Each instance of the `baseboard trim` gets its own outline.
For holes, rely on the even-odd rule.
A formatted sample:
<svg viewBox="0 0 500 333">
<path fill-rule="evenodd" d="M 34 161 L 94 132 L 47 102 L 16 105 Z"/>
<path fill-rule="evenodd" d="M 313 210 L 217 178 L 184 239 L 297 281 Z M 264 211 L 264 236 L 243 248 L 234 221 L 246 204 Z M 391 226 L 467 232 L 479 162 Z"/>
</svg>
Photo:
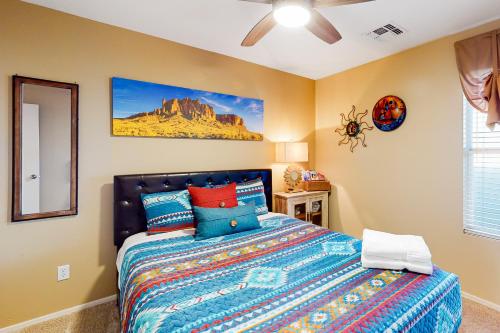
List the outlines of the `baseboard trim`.
<svg viewBox="0 0 500 333">
<path fill-rule="evenodd" d="M 500 305 L 497 304 L 487 300 L 481 298 L 466 292 L 462 291 L 462 296 L 467 299 L 475 302 L 480 304 L 497 311 L 500 312 Z"/>
<path fill-rule="evenodd" d="M 81 311 L 85 309 L 109 302 L 116 301 L 117 296 L 116 294 L 110 296 L 68 308 L 55 312 L 39 317 L 23 322 L 6 327 L 0 329 L 0 333 L 11 333 L 16 332 L 27 327 L 41 323 L 50 320 Z"/>
</svg>

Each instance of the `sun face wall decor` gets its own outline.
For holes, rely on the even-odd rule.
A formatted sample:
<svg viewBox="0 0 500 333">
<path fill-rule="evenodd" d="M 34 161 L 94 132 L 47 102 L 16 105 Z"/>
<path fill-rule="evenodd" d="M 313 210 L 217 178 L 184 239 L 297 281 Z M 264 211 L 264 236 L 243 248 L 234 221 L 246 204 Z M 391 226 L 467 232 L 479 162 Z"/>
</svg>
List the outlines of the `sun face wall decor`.
<svg viewBox="0 0 500 333">
<path fill-rule="evenodd" d="M 341 124 L 342 126 L 336 129 L 335 132 L 341 135 L 343 138 L 339 141 L 339 145 L 346 144 L 350 143 L 350 151 L 354 153 L 354 149 L 361 141 L 362 147 L 367 147 L 365 142 L 366 138 L 364 131 L 367 130 L 373 130 L 373 126 L 371 126 L 365 121 L 361 120 L 368 114 L 368 110 L 362 113 L 356 113 L 356 107 L 353 105 L 350 113 L 346 117 L 343 112 L 341 115 Z"/>
</svg>

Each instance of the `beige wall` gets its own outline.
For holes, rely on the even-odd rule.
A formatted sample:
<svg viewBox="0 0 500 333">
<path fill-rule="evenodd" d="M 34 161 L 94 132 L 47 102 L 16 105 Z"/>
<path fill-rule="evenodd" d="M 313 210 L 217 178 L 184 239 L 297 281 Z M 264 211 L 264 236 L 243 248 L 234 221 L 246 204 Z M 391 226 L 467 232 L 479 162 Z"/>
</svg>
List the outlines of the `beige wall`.
<svg viewBox="0 0 500 333">
<path fill-rule="evenodd" d="M 500 241 L 462 234 L 462 95 L 455 63 L 453 42 L 481 32 L 500 28 L 500 20 L 480 28 L 436 41 L 384 59 L 320 80 L 316 82 L 316 155 L 315 166 L 336 183 L 336 191 L 331 199 L 333 219 L 330 224 L 333 228 L 359 237 L 364 227 L 399 233 L 423 234 L 431 249 L 434 262 L 446 270 L 454 272 L 460 276 L 465 291 L 500 305 Z M 399 95 L 406 102 L 408 113 L 405 123 L 394 132 L 385 133 L 375 129 L 367 134 L 367 148 L 356 148 L 354 153 L 349 152 L 347 145 L 337 146 L 340 136 L 333 131 L 340 123 L 340 113 L 347 113 L 353 104 L 360 110 L 368 109 L 370 118 L 372 108 L 378 99 L 389 94 Z"/>
<path fill-rule="evenodd" d="M 271 167 L 274 159 L 274 145 L 270 142 L 284 139 L 299 140 L 307 139 L 313 149 L 314 131 L 314 81 L 302 78 L 223 56 L 11 0 L 2 0 L 0 5 L 0 161 L 0 261 L 0 327 L 5 326 L 110 295 L 116 292 L 115 250 L 112 240 L 112 177 L 116 174 Z M 80 84 L 79 212 L 78 217 L 72 217 L 21 223 L 10 223 L 11 188 L 11 75 L 16 74 Z M 110 137 L 110 79 L 115 76 L 265 99 L 264 128 L 265 140 L 261 142 Z M 56 283 L 56 266 L 65 263 L 71 264 L 71 280 Z M 273 166 L 276 189 L 281 189 L 281 166 Z"/>
</svg>

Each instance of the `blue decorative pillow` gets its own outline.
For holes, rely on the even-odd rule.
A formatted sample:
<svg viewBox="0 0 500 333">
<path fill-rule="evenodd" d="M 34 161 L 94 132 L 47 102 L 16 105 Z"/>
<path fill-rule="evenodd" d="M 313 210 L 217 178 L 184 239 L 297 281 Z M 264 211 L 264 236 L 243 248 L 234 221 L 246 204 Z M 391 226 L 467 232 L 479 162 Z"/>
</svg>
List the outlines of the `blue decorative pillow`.
<svg viewBox="0 0 500 333">
<path fill-rule="evenodd" d="M 240 204 L 248 204 L 253 202 L 255 206 L 255 211 L 257 215 L 262 215 L 268 213 L 268 209 L 266 201 L 264 186 L 260 179 L 247 182 L 237 184 L 236 189 L 236 193 L 237 199 Z"/>
<path fill-rule="evenodd" d="M 141 197 L 146 213 L 148 234 L 166 232 L 190 228 L 194 228 L 194 217 L 189 194 L 187 190 L 181 191 L 163 192 L 151 194 L 141 194 Z"/>
<path fill-rule="evenodd" d="M 194 206 L 193 208 L 197 223 L 195 236 L 195 240 L 203 240 L 209 238 L 215 237 L 251 230 L 261 228 L 255 212 L 255 207 L 252 203 L 244 206 L 239 206 L 232 208 L 205 208 Z"/>
</svg>

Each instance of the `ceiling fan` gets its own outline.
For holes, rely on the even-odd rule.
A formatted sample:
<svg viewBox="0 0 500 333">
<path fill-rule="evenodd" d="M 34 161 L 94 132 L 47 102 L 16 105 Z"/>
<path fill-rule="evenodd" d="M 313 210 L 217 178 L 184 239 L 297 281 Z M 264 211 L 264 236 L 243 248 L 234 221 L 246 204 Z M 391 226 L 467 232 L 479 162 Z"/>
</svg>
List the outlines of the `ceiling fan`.
<svg viewBox="0 0 500 333">
<path fill-rule="evenodd" d="M 315 9 L 317 8 L 335 6 L 347 5 L 366 2 L 375 0 L 239 0 L 242 1 L 253 2 L 263 4 L 268 4 L 272 5 L 272 11 L 256 24 L 241 43 L 241 45 L 246 47 L 253 46 L 271 30 L 278 23 L 287 27 L 299 27 L 304 26 L 315 35 L 327 43 L 332 44 L 340 40 L 342 36 L 330 22 Z"/>
</svg>

